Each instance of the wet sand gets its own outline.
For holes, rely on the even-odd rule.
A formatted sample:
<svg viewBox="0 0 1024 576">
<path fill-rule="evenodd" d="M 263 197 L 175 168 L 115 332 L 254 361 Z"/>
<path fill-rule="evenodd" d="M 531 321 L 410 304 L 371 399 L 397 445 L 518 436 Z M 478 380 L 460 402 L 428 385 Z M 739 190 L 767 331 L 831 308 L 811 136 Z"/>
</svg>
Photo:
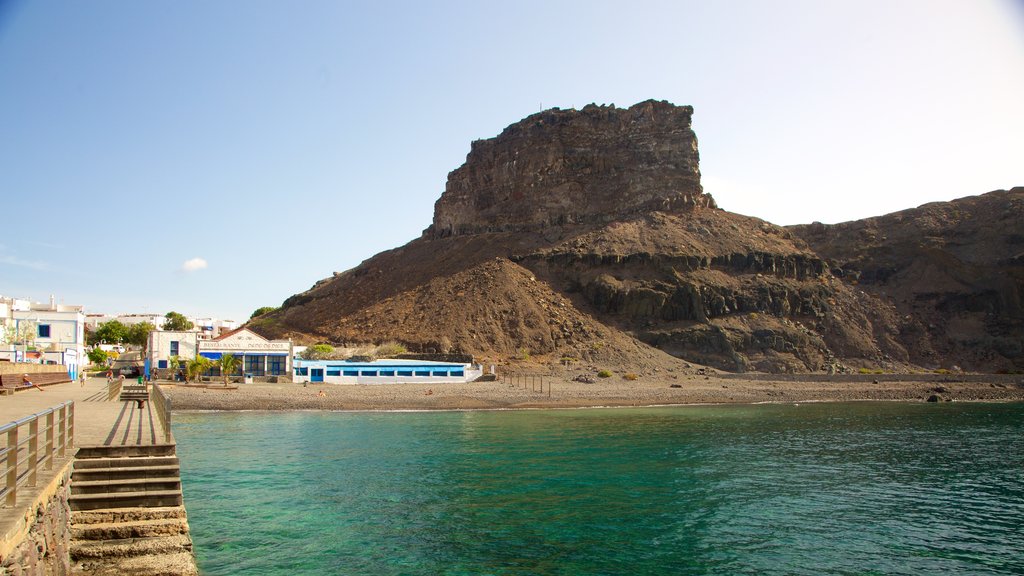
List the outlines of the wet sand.
<svg viewBox="0 0 1024 576">
<path fill-rule="evenodd" d="M 840 382 L 825 379 L 803 382 L 741 379 L 698 376 L 679 376 L 674 379 L 645 378 L 635 381 L 612 378 L 585 383 L 559 378 L 545 378 L 543 393 L 535 380 L 527 380 L 525 387 L 500 381 L 457 384 L 391 384 L 369 385 L 299 384 L 239 384 L 236 389 L 219 389 L 215 383 L 208 388 L 160 383 L 172 402 L 172 410 L 432 410 L 560 408 L 727 403 L 854 401 L 927 401 L 933 394 L 940 401 L 1024 401 L 1024 385 L 995 378 L 990 381 L 949 382 L 937 377 L 935 381 L 915 382 L 888 381 Z"/>
</svg>

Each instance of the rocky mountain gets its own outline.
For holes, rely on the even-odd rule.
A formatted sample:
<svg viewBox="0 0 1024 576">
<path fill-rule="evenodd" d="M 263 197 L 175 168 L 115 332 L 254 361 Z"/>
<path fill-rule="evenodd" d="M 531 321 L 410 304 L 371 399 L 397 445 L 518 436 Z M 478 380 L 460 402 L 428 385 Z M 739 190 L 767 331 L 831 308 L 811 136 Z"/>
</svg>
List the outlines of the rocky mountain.
<svg viewBox="0 0 1024 576">
<path fill-rule="evenodd" d="M 627 109 L 591 105 L 579 110 L 549 110 L 525 118 L 491 139 L 474 142 L 465 164 L 449 174 L 445 191 L 436 203 L 433 222 L 417 240 L 372 257 L 355 268 L 320 281 L 308 291 L 288 298 L 279 311 L 257 318 L 250 327 L 268 337 L 289 335 L 301 341 L 358 342 L 400 341 L 413 349 L 469 352 L 490 361 L 551 361 L 579 359 L 638 371 L 682 367 L 684 360 L 734 371 L 802 372 L 866 367 L 905 370 L 919 367 L 1020 368 L 1020 255 L 1012 250 L 1023 234 L 1018 191 L 996 193 L 986 205 L 1006 204 L 1005 229 L 977 232 L 970 217 L 959 217 L 953 227 L 946 212 L 926 217 L 892 215 L 860 223 L 783 228 L 764 221 L 720 210 L 700 186 L 698 143 L 691 127 L 692 108 L 647 100 Z M 947 257 L 971 264 L 946 280 L 960 282 L 934 298 L 915 288 L 895 288 L 923 275 L 920 253 L 927 253 L 936 267 Z M 975 330 L 972 341 L 935 328 L 956 309 L 957 329 Z M 921 231 L 903 229 L 912 220 Z M 976 293 L 988 304 L 974 304 Z"/>
<path fill-rule="evenodd" d="M 908 351 L 910 361 L 923 367 L 954 363 L 973 370 L 995 371 L 1024 369 L 1024 186 L 946 202 L 937 202 L 883 216 L 834 225 L 810 224 L 789 229 L 828 261 L 833 275 L 891 304 L 898 313 L 897 326 L 900 341 Z"/>
</svg>

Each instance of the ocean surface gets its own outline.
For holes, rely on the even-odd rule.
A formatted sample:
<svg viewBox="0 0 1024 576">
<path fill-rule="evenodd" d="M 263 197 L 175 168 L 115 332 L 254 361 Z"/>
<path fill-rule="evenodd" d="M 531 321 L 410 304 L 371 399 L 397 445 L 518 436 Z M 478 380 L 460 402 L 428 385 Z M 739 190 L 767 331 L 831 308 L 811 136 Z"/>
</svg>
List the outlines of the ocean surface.
<svg viewBox="0 0 1024 576">
<path fill-rule="evenodd" d="M 243 575 L 722 574 L 1024 574 L 1024 404 L 939 404 L 855 403 L 495 412 L 375 413 L 192 413 L 173 416 L 187 509 L 200 570 L 206 575 Z"/>
</svg>

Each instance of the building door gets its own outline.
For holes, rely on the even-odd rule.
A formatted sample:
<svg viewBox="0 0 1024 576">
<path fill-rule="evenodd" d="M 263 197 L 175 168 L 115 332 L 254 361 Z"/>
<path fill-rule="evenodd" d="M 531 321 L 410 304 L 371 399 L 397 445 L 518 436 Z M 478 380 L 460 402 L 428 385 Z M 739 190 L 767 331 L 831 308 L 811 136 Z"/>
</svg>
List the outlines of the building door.
<svg viewBox="0 0 1024 576">
<path fill-rule="evenodd" d="M 324 369 L 320 368 L 311 368 L 310 371 L 311 382 L 324 382 Z"/>
</svg>

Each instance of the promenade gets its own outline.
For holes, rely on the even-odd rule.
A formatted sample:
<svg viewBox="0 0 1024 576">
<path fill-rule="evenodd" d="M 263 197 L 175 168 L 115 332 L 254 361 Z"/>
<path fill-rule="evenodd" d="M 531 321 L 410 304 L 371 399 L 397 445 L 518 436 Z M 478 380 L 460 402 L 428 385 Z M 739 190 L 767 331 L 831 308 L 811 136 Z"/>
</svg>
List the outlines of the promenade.
<svg viewBox="0 0 1024 576">
<path fill-rule="evenodd" d="M 0 397 L 0 424 L 4 424 L 45 410 L 67 400 L 73 400 L 75 413 L 75 447 L 98 445 L 152 444 L 163 442 L 160 426 L 150 401 L 140 410 L 134 402 L 121 402 L 115 398 L 109 401 L 106 377 L 88 378 L 84 387 L 75 382 L 45 386 L 42 392 L 33 388 L 19 391 L 12 395 Z"/>
</svg>

